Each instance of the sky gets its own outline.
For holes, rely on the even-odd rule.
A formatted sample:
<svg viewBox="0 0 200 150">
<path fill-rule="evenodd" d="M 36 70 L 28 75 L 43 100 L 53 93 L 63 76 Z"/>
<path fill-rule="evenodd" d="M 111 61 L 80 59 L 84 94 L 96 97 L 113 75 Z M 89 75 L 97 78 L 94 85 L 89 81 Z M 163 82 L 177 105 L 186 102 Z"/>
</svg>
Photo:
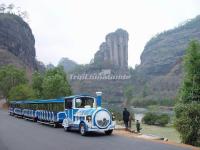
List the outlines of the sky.
<svg viewBox="0 0 200 150">
<path fill-rule="evenodd" d="M 114 31 L 119 28 L 125 29 L 129 34 L 129 41 L 128 45 L 129 55 L 129 66 L 135 67 L 135 65 L 140 63 L 140 56 L 146 43 L 155 35 L 166 30 L 171 29 L 200 14 L 200 0 L 0 0 L 0 3 L 8 4 L 12 3 L 16 6 L 28 12 L 29 18 L 29 23 L 35 38 L 36 58 L 46 64 L 52 63 L 52 64 L 56 65 L 62 57 L 66 57 L 80 64 L 88 64 L 94 55 L 99 49 L 100 44 L 105 41 L 105 36 L 109 33 Z"/>
</svg>

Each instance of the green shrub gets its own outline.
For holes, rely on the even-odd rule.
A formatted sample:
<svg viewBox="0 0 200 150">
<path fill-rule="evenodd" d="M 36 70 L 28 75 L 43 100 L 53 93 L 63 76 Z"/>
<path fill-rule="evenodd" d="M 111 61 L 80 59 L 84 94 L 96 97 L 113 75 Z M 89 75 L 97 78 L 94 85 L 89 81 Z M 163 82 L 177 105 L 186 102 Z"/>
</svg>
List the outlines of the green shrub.
<svg viewBox="0 0 200 150">
<path fill-rule="evenodd" d="M 200 42 L 198 41 L 191 41 L 186 51 L 186 56 L 185 54 L 183 63 L 184 67 L 184 77 L 179 92 L 177 104 L 175 106 L 175 115 L 176 117 L 175 122 L 175 126 L 177 130 L 180 134 L 181 139 L 183 143 L 190 144 L 196 146 L 200 146 L 200 75 L 200 68 L 199 70 L 200 62 Z"/>
<path fill-rule="evenodd" d="M 9 92 L 8 100 L 10 101 L 11 100 L 21 100 L 34 99 L 35 97 L 34 91 L 33 91 L 32 87 L 31 87 L 27 84 L 22 84 L 18 85 L 12 88 L 11 89 Z"/>
<path fill-rule="evenodd" d="M 178 132 L 181 133 L 180 136 L 182 140 L 183 144 L 184 143 L 190 144 L 196 146 L 200 146 L 200 104 L 194 103 L 192 104 L 187 104 L 183 105 L 183 104 L 176 105 L 175 110 L 177 119 L 175 121 L 175 126 Z"/>
<path fill-rule="evenodd" d="M 28 80 L 27 80 L 25 72 L 26 71 L 21 69 L 14 67 L 16 66 L 9 65 L 8 66 L 4 66 L 0 68 L 0 90 L 3 97 L 7 100 L 8 100 L 9 93 L 12 88 L 21 84 L 26 84 Z"/>
<path fill-rule="evenodd" d="M 153 113 L 146 113 L 142 120 L 143 122 L 144 123 L 150 125 L 154 125 L 155 124 L 157 119 L 157 115 L 156 115 Z"/>
<path fill-rule="evenodd" d="M 170 119 L 170 117 L 166 114 L 156 115 L 158 114 L 152 113 L 149 113 L 145 114 L 145 115 L 142 120 L 143 122 L 144 123 L 149 125 L 153 125 L 164 126 L 169 123 Z"/>
<path fill-rule="evenodd" d="M 160 126 L 164 126 L 169 123 L 170 119 L 170 118 L 167 114 L 163 114 L 159 116 L 158 117 L 156 121 L 156 125 L 157 124 Z"/>
</svg>

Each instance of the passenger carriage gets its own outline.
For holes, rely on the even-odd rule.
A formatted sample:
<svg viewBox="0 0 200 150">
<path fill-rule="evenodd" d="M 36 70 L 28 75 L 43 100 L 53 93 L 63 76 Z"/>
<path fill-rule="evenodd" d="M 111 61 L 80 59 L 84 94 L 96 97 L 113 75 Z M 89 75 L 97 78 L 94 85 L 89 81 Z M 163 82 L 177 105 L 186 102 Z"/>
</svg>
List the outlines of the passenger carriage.
<svg viewBox="0 0 200 150">
<path fill-rule="evenodd" d="M 43 100 L 35 100 L 17 101 L 13 101 L 10 103 L 9 112 L 12 115 L 20 116 L 20 117 L 47 124 L 51 124 L 55 127 L 62 125 L 65 131 L 67 131 L 75 129 L 80 131 L 81 135 L 86 135 L 87 132 L 96 131 L 100 131 L 104 132 L 108 135 L 112 133 L 112 132 L 115 127 L 115 119 L 113 115 L 106 109 L 101 107 L 101 92 L 96 92 L 97 96 L 98 97 L 94 97 L 89 95 L 77 95 L 65 97 L 59 99 Z"/>
</svg>

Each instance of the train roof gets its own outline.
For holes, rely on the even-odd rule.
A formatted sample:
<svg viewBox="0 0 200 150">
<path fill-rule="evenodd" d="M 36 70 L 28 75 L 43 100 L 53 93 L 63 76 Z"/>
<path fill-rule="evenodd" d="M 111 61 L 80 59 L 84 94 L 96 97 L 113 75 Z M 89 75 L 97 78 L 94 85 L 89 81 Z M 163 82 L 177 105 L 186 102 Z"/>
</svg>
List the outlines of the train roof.
<svg viewBox="0 0 200 150">
<path fill-rule="evenodd" d="M 70 98 L 74 99 L 73 98 L 84 96 L 94 97 L 94 96 L 83 94 L 79 95 L 75 95 L 64 97 L 63 97 L 56 99 L 48 99 L 44 100 L 46 99 L 32 100 L 22 100 L 12 101 L 9 103 L 14 104 L 37 104 L 42 103 L 40 104 L 47 103 L 64 103 L 64 99 Z"/>
</svg>

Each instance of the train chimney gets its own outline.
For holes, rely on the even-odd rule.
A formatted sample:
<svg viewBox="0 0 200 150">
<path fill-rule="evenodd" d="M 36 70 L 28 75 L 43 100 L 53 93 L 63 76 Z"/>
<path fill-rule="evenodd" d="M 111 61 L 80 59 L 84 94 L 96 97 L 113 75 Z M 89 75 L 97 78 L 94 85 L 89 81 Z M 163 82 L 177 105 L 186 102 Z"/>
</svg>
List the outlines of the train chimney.
<svg viewBox="0 0 200 150">
<path fill-rule="evenodd" d="M 102 92 L 96 92 L 97 98 L 97 107 L 101 107 L 102 96 Z"/>
</svg>

